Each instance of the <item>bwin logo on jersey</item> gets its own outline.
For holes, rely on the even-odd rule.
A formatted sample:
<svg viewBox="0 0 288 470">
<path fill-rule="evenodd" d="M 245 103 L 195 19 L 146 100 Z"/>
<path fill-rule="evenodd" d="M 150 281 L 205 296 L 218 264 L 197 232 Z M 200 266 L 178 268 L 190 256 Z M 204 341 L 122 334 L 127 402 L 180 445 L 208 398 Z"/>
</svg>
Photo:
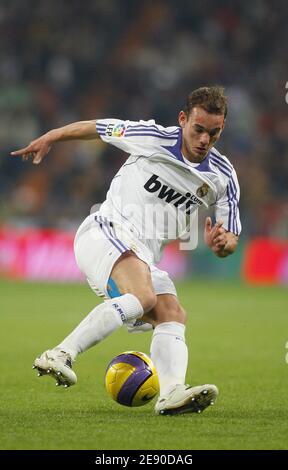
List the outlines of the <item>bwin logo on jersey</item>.
<svg viewBox="0 0 288 470">
<path fill-rule="evenodd" d="M 159 176 L 154 173 L 145 184 L 144 187 L 149 193 L 154 193 L 158 192 L 157 196 L 161 199 L 166 201 L 168 203 L 172 203 L 177 209 L 180 205 L 186 212 L 186 214 L 190 214 L 192 207 L 189 206 L 202 205 L 202 201 L 195 196 L 188 192 L 184 195 L 178 192 L 174 189 L 166 185 L 162 184 L 160 180 L 158 180 Z"/>
</svg>

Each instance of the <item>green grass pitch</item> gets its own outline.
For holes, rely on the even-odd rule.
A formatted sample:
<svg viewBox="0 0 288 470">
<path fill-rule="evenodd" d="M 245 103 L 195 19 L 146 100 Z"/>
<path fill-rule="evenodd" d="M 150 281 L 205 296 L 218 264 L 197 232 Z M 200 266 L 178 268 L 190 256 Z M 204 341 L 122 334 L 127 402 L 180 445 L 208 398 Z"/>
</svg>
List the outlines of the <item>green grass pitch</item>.
<svg viewBox="0 0 288 470">
<path fill-rule="evenodd" d="M 126 350 L 138 350 L 149 353 L 150 333 L 129 335 L 124 328 L 78 358 L 74 366 L 78 376 L 78 384 L 70 389 L 57 389 L 53 381 L 46 377 L 38 378 L 30 366 L 35 356 L 56 344 L 99 302 L 86 285 L 51 285 L 0 281 L 1 339 L 0 343 L 1 363 L 1 412 L 0 449 L 92 449 L 96 450 L 119 449 L 169 449 L 288 449 L 288 365 L 285 361 L 285 345 L 288 340 L 287 315 L 287 289 L 279 287 L 250 287 L 239 283 L 192 281 L 177 284 L 179 296 L 188 312 L 187 341 L 190 353 L 187 382 L 192 384 L 215 383 L 219 387 L 220 395 L 214 407 L 210 407 L 201 415 L 194 414 L 170 417 L 154 416 L 153 411 L 154 402 L 137 409 L 123 407 L 112 401 L 104 389 L 104 374 L 107 363 L 116 355 Z"/>
</svg>

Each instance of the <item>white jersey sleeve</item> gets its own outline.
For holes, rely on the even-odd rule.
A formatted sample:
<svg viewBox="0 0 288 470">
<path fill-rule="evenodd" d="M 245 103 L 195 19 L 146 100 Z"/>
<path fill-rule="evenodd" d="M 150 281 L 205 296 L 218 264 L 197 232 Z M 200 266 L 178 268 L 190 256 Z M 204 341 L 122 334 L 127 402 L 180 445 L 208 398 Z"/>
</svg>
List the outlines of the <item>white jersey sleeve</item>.
<svg viewBox="0 0 288 470">
<path fill-rule="evenodd" d="M 113 119 L 98 119 L 96 122 L 96 129 L 102 140 L 115 146 L 132 155 L 150 156 L 160 151 L 165 153 L 165 148 L 169 153 L 169 147 L 173 147 L 177 141 L 180 133 L 180 128 L 176 126 L 166 127 L 156 124 L 154 120 L 144 121 L 145 120 L 136 121 Z"/>
<path fill-rule="evenodd" d="M 241 224 L 239 212 L 239 208 L 240 190 L 238 181 L 236 173 L 234 168 L 227 183 L 225 190 L 216 201 L 215 212 L 216 220 L 223 220 L 223 228 L 237 235 L 241 234 Z"/>
</svg>

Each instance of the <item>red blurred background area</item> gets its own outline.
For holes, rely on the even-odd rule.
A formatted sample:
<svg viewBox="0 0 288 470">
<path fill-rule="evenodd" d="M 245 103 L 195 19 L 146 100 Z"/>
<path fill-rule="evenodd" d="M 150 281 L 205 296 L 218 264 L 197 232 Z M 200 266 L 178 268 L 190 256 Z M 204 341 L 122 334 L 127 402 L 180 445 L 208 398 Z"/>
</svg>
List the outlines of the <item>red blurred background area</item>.
<svg viewBox="0 0 288 470">
<path fill-rule="evenodd" d="M 8 278 L 32 280 L 37 281 L 74 282 L 84 281 L 85 279 L 77 266 L 75 261 L 73 247 L 74 233 L 70 231 L 62 231 L 54 229 L 17 229 L 7 226 L 2 226 L 0 229 L 0 276 Z M 179 251 L 177 241 L 167 247 L 160 264 L 161 269 L 169 271 L 170 275 L 174 278 L 184 278 L 188 271 L 188 263 L 187 252 Z"/>
<path fill-rule="evenodd" d="M 249 282 L 254 283 L 262 283 L 266 284 L 283 283 L 288 284 L 288 241 L 283 241 L 275 239 L 261 238 L 256 238 L 248 243 L 244 251 L 242 271 L 244 279 Z"/>
<path fill-rule="evenodd" d="M 62 231 L 54 229 L 18 229 L 3 225 L 0 229 L 0 276 L 17 279 L 24 279 L 37 281 L 80 282 L 84 281 L 84 277 L 77 267 L 74 256 L 73 247 L 74 233 L 70 231 Z M 182 279 L 189 275 L 193 275 L 207 277 L 208 271 L 211 277 L 218 275 L 223 278 L 237 278 L 241 276 L 245 281 L 255 284 L 288 284 L 288 242 L 269 238 L 256 238 L 245 243 L 237 255 L 227 263 L 221 265 L 221 270 L 207 249 L 203 245 L 199 251 L 188 252 L 179 250 L 179 244 L 175 242 L 167 246 L 159 266 L 162 270 L 167 270 L 173 279 Z M 198 267 L 200 263 L 202 270 Z"/>
<path fill-rule="evenodd" d="M 84 280 L 76 264 L 73 253 L 73 234 L 69 232 L 50 229 L 42 230 L 36 229 L 16 230 L 10 227 L 2 227 L 0 230 L 0 273 L 2 276 L 21 279 L 45 281 L 61 281 L 63 282 Z"/>
</svg>

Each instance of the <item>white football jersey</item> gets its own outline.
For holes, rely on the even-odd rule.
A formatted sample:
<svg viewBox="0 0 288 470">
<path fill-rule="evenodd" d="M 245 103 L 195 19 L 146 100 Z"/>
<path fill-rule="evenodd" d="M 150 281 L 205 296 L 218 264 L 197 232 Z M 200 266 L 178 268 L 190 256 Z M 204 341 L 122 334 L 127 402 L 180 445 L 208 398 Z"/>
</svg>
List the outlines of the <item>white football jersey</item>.
<svg viewBox="0 0 288 470">
<path fill-rule="evenodd" d="M 121 223 L 130 224 L 137 236 L 153 252 L 155 263 L 160 259 L 162 248 L 169 240 L 181 237 L 189 230 L 189 221 L 192 215 L 200 208 L 214 207 L 216 220 L 223 219 L 223 228 L 237 235 L 241 233 L 241 225 L 239 215 L 239 201 L 240 191 L 236 173 L 228 159 L 213 148 L 200 164 L 191 163 L 184 158 L 181 152 L 182 136 L 182 129 L 176 126 L 166 127 L 156 124 L 154 120 L 144 121 L 125 121 L 117 119 L 99 119 L 96 123 L 97 131 L 103 141 L 112 144 L 130 154 L 128 158 L 113 179 L 105 201 L 100 208 L 100 213 L 109 219 Z"/>
</svg>

